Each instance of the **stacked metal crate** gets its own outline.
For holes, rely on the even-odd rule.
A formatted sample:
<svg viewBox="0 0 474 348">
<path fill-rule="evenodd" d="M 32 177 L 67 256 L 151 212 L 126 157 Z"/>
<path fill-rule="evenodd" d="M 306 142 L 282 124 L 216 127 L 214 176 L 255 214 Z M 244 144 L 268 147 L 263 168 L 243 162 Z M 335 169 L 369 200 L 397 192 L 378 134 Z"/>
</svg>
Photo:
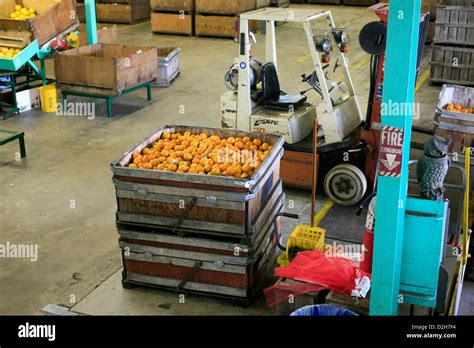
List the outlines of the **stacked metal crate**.
<svg viewBox="0 0 474 348">
<path fill-rule="evenodd" d="M 442 0 L 438 6 L 437 12 L 434 42 L 432 53 L 431 64 L 430 81 L 436 83 L 448 83 L 471 86 L 474 85 L 474 0 Z"/>
<path fill-rule="evenodd" d="M 281 157 L 283 153 L 283 138 L 273 135 L 244 133 L 239 131 L 179 126 L 165 126 L 139 143 L 112 164 L 113 176 L 117 200 L 117 226 L 120 237 L 119 241 L 123 257 L 123 286 L 128 287 L 135 284 L 161 287 L 177 291 L 188 291 L 237 299 L 249 303 L 259 291 L 264 276 L 271 268 L 277 255 L 276 238 L 274 232 L 276 215 L 284 209 L 284 195 L 279 174 Z M 216 176 L 181 174 L 165 171 L 132 169 L 127 167 L 133 153 L 141 151 L 159 139 L 164 132 L 187 132 L 197 134 L 203 133 L 225 137 L 258 137 L 274 147 L 256 173 L 248 180 Z"/>
</svg>

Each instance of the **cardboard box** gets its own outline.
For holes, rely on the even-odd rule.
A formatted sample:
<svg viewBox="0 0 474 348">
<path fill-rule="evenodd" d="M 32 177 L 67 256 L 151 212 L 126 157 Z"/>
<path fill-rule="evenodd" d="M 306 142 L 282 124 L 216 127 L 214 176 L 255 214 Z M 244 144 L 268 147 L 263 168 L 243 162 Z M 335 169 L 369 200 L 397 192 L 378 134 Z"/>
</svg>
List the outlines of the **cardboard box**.
<svg viewBox="0 0 474 348">
<path fill-rule="evenodd" d="M 31 110 L 31 109 L 40 107 L 40 98 L 39 87 L 35 88 L 33 88 L 21 91 L 16 93 L 17 105 L 17 106 L 20 110 L 20 112 L 23 112 Z"/>
<path fill-rule="evenodd" d="M 164 13 L 153 12 L 151 15 L 151 24 L 152 32 L 159 33 L 185 34 L 192 36 L 193 34 L 193 16 L 186 14 Z"/>
</svg>

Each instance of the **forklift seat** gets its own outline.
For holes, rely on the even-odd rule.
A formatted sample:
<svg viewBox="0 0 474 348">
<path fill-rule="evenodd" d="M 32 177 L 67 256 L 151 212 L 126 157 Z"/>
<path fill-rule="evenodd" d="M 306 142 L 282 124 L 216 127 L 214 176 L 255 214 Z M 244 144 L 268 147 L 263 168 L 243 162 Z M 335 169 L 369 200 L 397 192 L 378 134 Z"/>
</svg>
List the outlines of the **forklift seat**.
<svg viewBox="0 0 474 348">
<path fill-rule="evenodd" d="M 262 70 L 262 105 L 273 108 L 284 109 L 290 109 L 291 106 L 295 109 L 305 103 L 307 99 L 307 97 L 303 95 L 293 95 L 287 94 L 281 91 L 278 77 L 275 65 L 271 62 L 264 64 Z"/>
</svg>

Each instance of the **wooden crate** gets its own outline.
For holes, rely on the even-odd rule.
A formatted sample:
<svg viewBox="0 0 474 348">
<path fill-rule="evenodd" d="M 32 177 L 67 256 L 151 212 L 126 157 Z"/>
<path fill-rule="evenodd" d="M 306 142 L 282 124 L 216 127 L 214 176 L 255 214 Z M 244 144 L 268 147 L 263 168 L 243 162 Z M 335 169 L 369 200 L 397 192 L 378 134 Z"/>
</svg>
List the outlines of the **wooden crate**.
<svg viewBox="0 0 474 348">
<path fill-rule="evenodd" d="M 234 15 L 251 10 L 254 10 L 256 7 L 256 0 L 224 0 L 226 1 L 218 0 L 196 0 L 196 13 L 207 14 Z"/>
<path fill-rule="evenodd" d="M 195 32 L 196 36 L 224 37 L 234 38 L 238 35 L 239 21 L 239 16 L 210 15 L 195 15 Z M 259 26 L 259 21 L 249 21 L 249 29 L 252 31 L 256 31 Z"/>
<path fill-rule="evenodd" d="M 268 218 L 281 200 L 283 193 L 279 177 L 280 161 L 283 150 L 283 138 L 271 134 L 249 133 L 233 130 L 176 126 L 165 126 L 146 138 L 112 164 L 118 205 L 117 214 L 117 222 L 135 225 L 144 225 L 173 230 L 178 228 L 193 233 L 215 234 L 239 239 L 258 235 L 262 230 L 262 226 L 268 222 Z M 165 131 L 178 132 L 204 133 L 223 137 L 238 136 L 242 137 L 246 136 L 257 137 L 274 146 L 272 150 L 257 172 L 248 180 L 216 176 L 180 174 L 171 172 L 127 168 L 133 152 L 139 152 L 161 137 Z"/>
<path fill-rule="evenodd" d="M 102 91 L 107 95 L 118 95 L 124 90 L 152 81 L 157 77 L 157 49 L 153 48 L 134 46 L 129 46 L 114 44 L 98 44 L 94 45 L 90 45 L 54 54 L 55 76 L 59 87 L 63 86 L 83 88 L 91 88 Z"/>
<path fill-rule="evenodd" d="M 122 23 L 129 24 L 150 18 L 150 5 L 149 0 L 133 0 L 129 3 L 97 3 L 96 6 L 97 17 L 97 21 L 101 22 L 112 23 Z"/>
<path fill-rule="evenodd" d="M 111 26 L 100 26 L 97 31 L 98 37 L 98 43 L 109 44 L 113 44 L 117 43 L 117 28 L 115 24 Z M 81 24 L 79 28 L 80 34 L 79 38 L 80 40 L 80 46 L 88 46 L 87 29 L 85 24 Z"/>
<path fill-rule="evenodd" d="M 178 12 L 183 11 L 186 13 L 193 13 L 195 9 L 195 0 L 150 0 L 150 6 L 153 11 L 174 12 Z"/>
<path fill-rule="evenodd" d="M 440 5 L 438 7 L 436 21 L 436 27 L 434 41 L 435 44 L 460 45 L 474 46 L 474 0 L 470 6 L 462 6 Z"/>
<path fill-rule="evenodd" d="M 193 20 L 193 16 L 188 14 L 171 13 L 153 12 L 151 15 L 151 24 L 152 32 L 158 33 L 162 33 L 181 34 L 192 36 L 194 32 Z"/>
<path fill-rule="evenodd" d="M 18 21 L 10 19 L 10 15 L 14 10 L 15 5 L 18 4 L 31 8 L 35 8 L 38 15 L 34 18 L 26 20 L 28 24 L 29 29 L 33 34 L 35 39 L 38 39 L 40 46 L 44 44 L 61 33 L 67 30 L 75 30 L 79 25 L 79 20 L 72 0 L 63 0 L 59 2 L 55 0 L 27 0 L 19 1 L 7 0 L 0 2 L 0 17 L 8 21 L 12 22 L 12 25 L 18 24 Z"/>
<path fill-rule="evenodd" d="M 474 48 L 447 47 L 446 46 L 432 45 L 432 52 L 430 74 L 430 82 L 435 83 L 448 83 L 471 86 L 474 86 Z"/>
</svg>

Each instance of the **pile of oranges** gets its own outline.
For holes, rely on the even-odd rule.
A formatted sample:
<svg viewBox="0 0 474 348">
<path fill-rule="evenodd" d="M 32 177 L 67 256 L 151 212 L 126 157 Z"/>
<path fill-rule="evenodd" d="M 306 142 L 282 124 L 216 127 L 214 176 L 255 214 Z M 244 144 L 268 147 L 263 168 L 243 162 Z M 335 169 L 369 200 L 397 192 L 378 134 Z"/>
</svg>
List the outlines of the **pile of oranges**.
<svg viewBox="0 0 474 348">
<path fill-rule="evenodd" d="M 474 114 L 474 108 L 466 107 L 461 106 L 463 105 L 450 103 L 448 104 L 447 104 L 445 108 L 447 111 L 451 111 L 469 114 Z"/>
<path fill-rule="evenodd" d="M 161 139 L 152 143 L 150 147 L 145 148 L 141 153 L 137 152 L 132 154 L 132 160 L 128 167 L 133 168 L 174 172 L 182 174 L 195 174 L 232 177 L 239 179 L 248 179 L 257 170 L 272 149 L 271 145 L 257 138 L 253 139 L 249 137 L 234 137 L 222 138 L 216 135 L 209 136 L 205 133 L 193 134 L 189 132 L 179 133 L 164 132 Z"/>
</svg>

